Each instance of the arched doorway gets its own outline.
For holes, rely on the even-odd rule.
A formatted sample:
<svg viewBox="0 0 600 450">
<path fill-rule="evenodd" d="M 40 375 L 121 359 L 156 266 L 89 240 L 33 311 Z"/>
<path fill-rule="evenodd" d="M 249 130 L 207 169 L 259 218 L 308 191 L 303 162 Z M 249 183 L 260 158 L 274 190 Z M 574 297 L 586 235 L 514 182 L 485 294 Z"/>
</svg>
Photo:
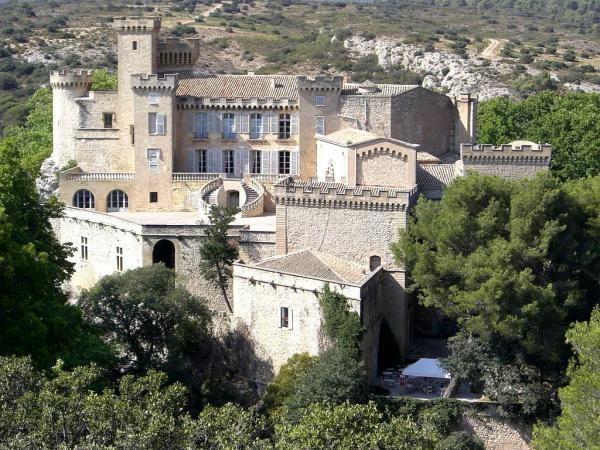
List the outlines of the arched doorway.
<svg viewBox="0 0 600 450">
<path fill-rule="evenodd" d="M 389 368 L 394 368 L 401 363 L 401 357 L 396 340 L 386 320 L 382 319 L 380 326 L 378 353 L 378 374 Z"/>
<path fill-rule="evenodd" d="M 227 197 L 226 199 L 227 203 L 227 207 L 234 208 L 239 208 L 240 199 L 240 195 L 239 191 L 235 190 L 230 190 L 232 191 L 227 191 Z"/>
<path fill-rule="evenodd" d="M 175 269 L 175 246 L 171 241 L 163 239 L 159 241 L 154 245 L 153 252 L 153 264 L 162 263 L 168 268 Z"/>
</svg>

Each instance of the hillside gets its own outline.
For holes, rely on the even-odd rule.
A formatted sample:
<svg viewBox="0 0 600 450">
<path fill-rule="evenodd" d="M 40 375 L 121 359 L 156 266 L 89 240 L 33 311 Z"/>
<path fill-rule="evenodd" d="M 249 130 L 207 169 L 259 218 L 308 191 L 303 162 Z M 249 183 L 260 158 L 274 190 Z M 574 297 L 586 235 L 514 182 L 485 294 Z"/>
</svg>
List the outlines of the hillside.
<svg viewBox="0 0 600 450">
<path fill-rule="evenodd" d="M 205 45 L 196 66 L 197 73 L 275 73 L 342 73 L 357 81 L 369 78 L 379 82 L 418 83 L 452 94 L 468 91 L 479 93 L 483 99 L 499 95 L 525 96 L 543 89 L 568 89 L 600 90 L 597 15 L 592 2 L 574 1 L 561 6 L 565 2 L 457 1 L 392 1 L 371 3 L 262 1 L 245 0 L 225 3 L 199 2 L 193 0 L 145 2 L 72 0 L 60 1 L 8 2 L 0 5 L 0 129 L 21 123 L 27 111 L 23 100 L 47 80 L 49 70 L 59 67 L 86 67 L 116 69 L 115 38 L 108 25 L 113 16 L 159 14 L 163 17 L 163 35 L 200 37 Z"/>
</svg>

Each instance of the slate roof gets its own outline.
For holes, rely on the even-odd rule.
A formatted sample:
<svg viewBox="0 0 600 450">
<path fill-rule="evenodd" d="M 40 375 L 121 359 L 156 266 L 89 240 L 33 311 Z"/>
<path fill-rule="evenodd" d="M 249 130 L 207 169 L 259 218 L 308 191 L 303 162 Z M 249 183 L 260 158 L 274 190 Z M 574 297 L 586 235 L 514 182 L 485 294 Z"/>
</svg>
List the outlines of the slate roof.
<svg viewBox="0 0 600 450">
<path fill-rule="evenodd" d="M 344 83 L 341 94 L 344 95 L 355 95 L 378 96 L 391 96 L 401 94 L 409 91 L 420 86 L 417 85 L 406 85 L 384 84 L 376 84 L 377 89 L 376 91 L 368 92 L 359 92 L 359 88 L 361 87 L 361 83 Z"/>
<path fill-rule="evenodd" d="M 241 98 L 245 99 L 256 98 L 288 99 L 295 102 L 298 98 L 297 77 L 292 75 L 219 75 L 208 77 L 186 77 L 180 78 L 176 96 L 202 97 L 207 98 Z"/>
<path fill-rule="evenodd" d="M 421 189 L 442 189 L 446 186 L 456 177 L 454 164 L 417 164 L 417 183 Z"/>
<path fill-rule="evenodd" d="M 254 267 L 266 269 L 278 272 L 326 281 L 343 284 L 361 285 L 370 274 L 368 268 L 356 263 L 324 253 L 308 249 L 306 249 L 284 255 L 270 258 L 254 264 Z"/>
</svg>

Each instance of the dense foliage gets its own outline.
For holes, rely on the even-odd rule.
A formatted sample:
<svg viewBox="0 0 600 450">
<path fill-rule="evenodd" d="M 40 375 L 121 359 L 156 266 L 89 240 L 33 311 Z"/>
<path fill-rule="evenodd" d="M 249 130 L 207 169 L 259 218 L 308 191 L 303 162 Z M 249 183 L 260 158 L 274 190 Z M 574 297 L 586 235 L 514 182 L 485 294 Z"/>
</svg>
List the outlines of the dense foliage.
<svg viewBox="0 0 600 450">
<path fill-rule="evenodd" d="M 92 84 L 91 89 L 99 91 L 104 90 L 116 90 L 118 86 L 118 80 L 116 75 L 110 73 L 105 69 L 98 69 L 93 71 L 92 78 Z"/>
<path fill-rule="evenodd" d="M 600 356 L 598 349 L 600 342 L 600 309 L 596 307 L 589 322 L 577 323 L 567 332 L 567 341 L 572 347 L 575 353 L 575 357 L 570 364 L 568 375 L 570 380 L 569 384 L 560 390 L 561 413 L 553 427 L 537 427 L 534 432 L 533 448 L 542 450 L 595 448 L 600 442 L 600 389 Z"/>
<path fill-rule="evenodd" d="M 551 172 L 562 180 L 599 175 L 600 171 L 600 94 L 572 93 L 560 95 L 550 92 L 543 92 L 519 102 L 503 97 L 496 98 L 480 103 L 477 120 L 479 142 L 499 145 L 520 139 L 552 144 L 553 148 L 551 163 Z"/>
<path fill-rule="evenodd" d="M 562 184 L 547 174 L 517 182 L 494 177 L 471 174 L 452 183 L 439 203 L 420 198 L 408 226 L 393 249 L 399 261 L 405 264 L 411 275 L 411 289 L 423 305 L 435 307 L 457 321 L 460 332 L 451 341 L 452 356 L 446 363 L 453 373 L 483 385 L 485 392 L 505 406 L 522 402 L 522 412 L 529 414 L 545 414 L 551 409 L 548 388 L 559 384 L 568 359 L 568 349 L 564 343 L 565 330 L 572 321 L 587 318 L 600 293 L 600 281 L 597 276 L 600 266 L 600 176 Z"/>
</svg>

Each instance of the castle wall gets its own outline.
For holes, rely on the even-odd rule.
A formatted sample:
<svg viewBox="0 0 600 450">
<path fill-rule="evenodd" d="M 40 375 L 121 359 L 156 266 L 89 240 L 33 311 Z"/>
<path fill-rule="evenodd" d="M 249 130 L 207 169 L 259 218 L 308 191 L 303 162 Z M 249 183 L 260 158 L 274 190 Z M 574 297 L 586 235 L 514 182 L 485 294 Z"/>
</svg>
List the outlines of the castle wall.
<svg viewBox="0 0 600 450">
<path fill-rule="evenodd" d="M 76 292 L 84 288 L 90 288 L 102 277 L 113 273 L 117 270 L 116 259 L 116 248 L 120 246 L 123 250 L 123 270 L 127 270 L 142 266 L 142 251 L 143 245 L 139 234 L 141 227 L 125 220 L 96 213 L 67 207 L 64 218 L 58 219 L 55 229 L 61 243 L 72 243 L 75 251 L 69 260 L 74 263 L 74 272 L 70 282 L 71 288 Z M 87 261 L 81 258 L 81 236 L 87 237 L 88 257 Z"/>
<path fill-rule="evenodd" d="M 368 266 L 370 257 L 376 255 L 381 257 L 383 266 L 392 267 L 396 266 L 393 256 L 389 247 L 390 243 L 398 240 L 398 229 L 406 227 L 406 211 L 378 211 L 367 209 L 356 209 L 278 205 L 277 204 L 277 216 L 284 216 L 287 236 L 287 252 L 309 248 L 324 252 Z"/>
<path fill-rule="evenodd" d="M 283 274 L 235 263 L 234 268 L 233 293 L 235 298 L 234 317 L 245 324 L 250 331 L 256 346 L 257 355 L 262 359 L 269 360 L 275 373 L 293 354 L 305 352 L 317 356 L 325 347 L 326 342 L 321 332 L 321 311 L 319 303 L 319 296 L 314 292 L 321 292 L 325 284 L 323 281 Z M 340 292 L 348 298 L 351 310 L 360 313 L 360 287 L 329 283 L 331 289 Z M 280 307 L 288 307 L 290 312 L 290 328 L 280 328 Z"/>
<path fill-rule="evenodd" d="M 463 165 L 463 174 L 465 175 L 470 171 L 474 171 L 486 175 L 494 175 L 509 179 L 519 179 L 533 176 L 538 172 L 549 169 L 547 165 L 541 165 L 537 163 L 524 161 L 520 162 L 504 161 L 500 160 L 498 161 L 489 161 L 465 162 Z"/>
<path fill-rule="evenodd" d="M 450 148 L 451 127 L 453 123 L 453 105 L 447 96 L 419 87 L 406 92 L 391 99 L 391 137 L 404 141 L 420 145 L 420 151 L 428 152 L 436 156 L 446 153 Z"/>
<path fill-rule="evenodd" d="M 392 127 L 390 114 L 392 102 L 392 98 L 388 96 L 341 96 L 340 115 L 346 120 L 351 119 L 357 122 L 357 128 L 372 132 L 380 135 L 384 137 L 391 137 L 392 133 Z"/>
</svg>

